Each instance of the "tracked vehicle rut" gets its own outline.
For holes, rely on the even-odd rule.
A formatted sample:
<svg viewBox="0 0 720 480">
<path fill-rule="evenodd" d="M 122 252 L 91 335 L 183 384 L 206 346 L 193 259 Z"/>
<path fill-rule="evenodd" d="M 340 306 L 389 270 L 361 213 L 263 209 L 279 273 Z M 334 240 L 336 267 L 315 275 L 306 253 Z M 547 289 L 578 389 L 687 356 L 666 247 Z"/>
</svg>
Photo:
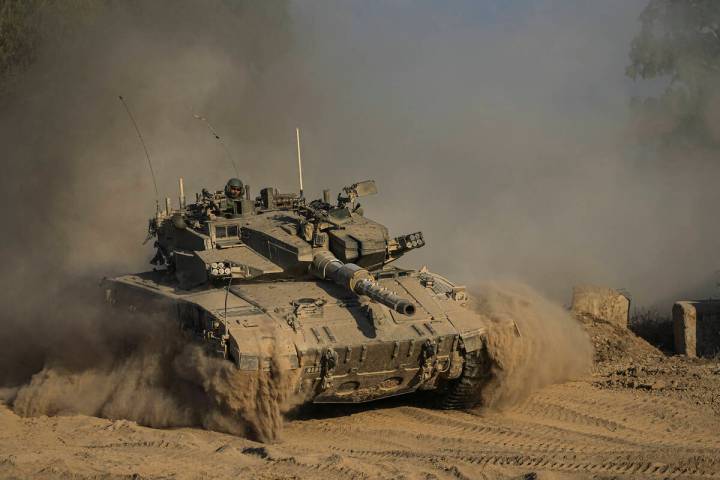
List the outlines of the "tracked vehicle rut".
<svg viewBox="0 0 720 480">
<path fill-rule="evenodd" d="M 386 227 L 366 217 L 357 199 L 378 192 L 374 181 L 360 182 L 345 188 L 333 203 L 326 189 L 322 199 L 309 202 L 299 194 L 280 194 L 273 188 L 264 188 L 255 199 L 239 179 L 231 179 L 224 192 L 203 192 L 187 205 L 182 190 L 178 208 L 172 208 L 169 199 L 149 222 L 149 239 L 154 238 L 157 250 L 152 271 L 104 280 L 108 300 L 117 305 L 135 310 L 159 311 L 177 319 L 181 327 L 211 352 L 235 364 L 242 372 L 270 369 L 272 355 L 282 357 L 298 377 L 297 389 L 309 400 L 318 403 L 364 402 L 420 390 L 436 390 L 442 408 L 467 408 L 478 402 L 480 389 L 487 379 L 489 367 L 485 352 L 486 320 L 468 308 L 467 289 L 423 268 L 418 270 L 397 268 L 391 262 L 426 243 L 421 232 L 391 238 Z"/>
</svg>

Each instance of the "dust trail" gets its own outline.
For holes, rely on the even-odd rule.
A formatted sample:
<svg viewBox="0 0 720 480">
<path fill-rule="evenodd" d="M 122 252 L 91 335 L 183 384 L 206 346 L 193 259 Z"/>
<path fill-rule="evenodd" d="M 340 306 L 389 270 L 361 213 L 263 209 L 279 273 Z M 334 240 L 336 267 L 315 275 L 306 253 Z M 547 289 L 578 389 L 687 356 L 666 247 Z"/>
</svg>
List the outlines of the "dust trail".
<svg viewBox="0 0 720 480">
<path fill-rule="evenodd" d="M 284 420 L 284 414 L 293 406 L 298 398 L 295 393 L 298 378 L 297 371 L 291 370 L 287 358 L 269 352 L 271 361 L 269 370 L 262 369 L 258 374 L 239 371 L 225 360 L 208 357 L 198 346 L 185 349 L 185 354 L 177 357 L 174 363 L 177 373 L 194 384 L 201 385 L 214 407 L 211 416 L 206 416 L 203 423 L 206 428 L 221 429 L 224 421 L 241 419 L 251 430 L 254 437 L 265 442 L 275 441 L 281 432 Z"/>
<path fill-rule="evenodd" d="M 271 368 L 255 374 L 242 373 L 232 364 L 222 359 L 208 356 L 200 346 L 188 342 L 171 320 L 158 315 L 133 315 L 107 311 L 97 306 L 96 324 L 85 324 L 85 328 L 95 329 L 89 336 L 100 348 L 84 349 L 81 340 L 71 354 L 59 352 L 48 356 L 42 369 L 14 388 L 3 389 L 0 396 L 17 414 L 25 416 L 82 414 L 114 419 L 128 419 L 152 427 L 198 426 L 270 442 L 276 440 L 282 429 L 284 414 L 292 405 L 296 377 L 292 375 L 287 362 L 271 354 Z M 78 335 L 71 322 L 66 322 L 65 336 L 69 338 Z M 78 358 L 78 351 L 85 352 L 83 358 Z"/>
<path fill-rule="evenodd" d="M 592 346 L 586 332 L 567 310 L 545 298 L 529 287 L 521 284 L 506 283 L 484 285 L 477 288 L 473 307 L 489 319 L 488 351 L 493 363 L 491 381 L 482 391 L 482 405 L 487 408 L 503 408 L 521 401 L 534 391 L 545 386 L 578 377 L 588 372 L 592 365 Z"/>
</svg>

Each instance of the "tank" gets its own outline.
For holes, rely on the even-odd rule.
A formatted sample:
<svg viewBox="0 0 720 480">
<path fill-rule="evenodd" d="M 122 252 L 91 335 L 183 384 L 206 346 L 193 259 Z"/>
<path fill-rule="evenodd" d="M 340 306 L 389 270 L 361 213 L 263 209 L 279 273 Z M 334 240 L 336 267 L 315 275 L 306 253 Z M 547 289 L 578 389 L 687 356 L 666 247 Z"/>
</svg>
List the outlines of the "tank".
<svg viewBox="0 0 720 480">
<path fill-rule="evenodd" d="M 426 269 L 399 268 L 392 263 L 413 250 L 426 246 L 422 232 L 390 237 L 387 227 L 366 217 L 357 199 L 377 192 L 376 182 L 369 180 L 346 186 L 333 202 L 327 189 L 319 200 L 307 201 L 301 193 L 281 194 L 274 188 L 264 188 L 256 198 L 251 198 L 249 186 L 233 178 L 224 191 L 203 191 L 187 204 L 180 179 L 180 202 L 176 209 L 168 199 L 150 220 L 148 239 L 154 239 L 156 250 L 151 271 L 103 280 L 108 301 L 136 311 L 145 309 L 174 317 L 191 338 L 246 373 L 275 369 L 273 357 L 283 358 L 298 380 L 296 387 L 303 397 L 315 403 L 360 403 L 423 390 L 434 390 L 440 408 L 467 408 L 477 404 L 481 387 L 490 373 L 486 350 L 487 322 L 470 308 L 466 288 Z"/>
</svg>

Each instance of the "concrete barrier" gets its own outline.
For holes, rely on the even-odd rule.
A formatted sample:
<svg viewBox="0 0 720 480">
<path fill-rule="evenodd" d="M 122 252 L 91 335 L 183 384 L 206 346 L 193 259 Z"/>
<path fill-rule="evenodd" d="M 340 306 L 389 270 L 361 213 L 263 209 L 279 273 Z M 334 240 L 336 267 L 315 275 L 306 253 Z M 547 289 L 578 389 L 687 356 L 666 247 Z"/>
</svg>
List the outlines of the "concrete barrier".
<svg viewBox="0 0 720 480">
<path fill-rule="evenodd" d="M 611 288 L 586 285 L 574 287 L 573 292 L 572 307 L 572 311 L 577 314 L 583 314 L 591 316 L 625 328 L 628 327 L 630 299 L 624 294 Z"/>
<path fill-rule="evenodd" d="M 717 355 L 720 351 L 720 300 L 702 300 L 700 301 L 679 301 L 675 303 L 672 309 L 674 342 L 676 352 L 691 357 L 707 357 Z"/>
</svg>

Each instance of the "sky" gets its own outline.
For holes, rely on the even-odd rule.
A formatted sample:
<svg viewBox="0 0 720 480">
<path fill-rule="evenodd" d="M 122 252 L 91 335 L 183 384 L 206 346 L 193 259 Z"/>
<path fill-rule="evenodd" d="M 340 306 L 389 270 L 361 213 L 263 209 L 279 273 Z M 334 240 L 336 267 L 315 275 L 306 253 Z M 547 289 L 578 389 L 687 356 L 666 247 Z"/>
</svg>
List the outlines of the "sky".
<svg viewBox="0 0 720 480">
<path fill-rule="evenodd" d="M 399 1 L 291 1 L 285 18 L 266 4 L 252 4 L 239 18 L 222 3 L 166 2 L 142 4 L 140 15 L 119 5 L 70 45 L 59 45 L 30 72 L 22 92 L 3 116 L 2 139 L 18 175 L 33 178 L 29 184 L 8 173 L 4 190 L 11 195 L 36 184 L 49 186 L 50 209 L 37 228 L 52 226 L 65 249 L 52 257 L 57 268 L 103 275 L 146 268 L 153 249 L 141 246 L 155 196 L 142 149 L 117 96 L 124 95 L 133 110 L 153 160 L 161 197 L 176 198 L 177 177 L 184 176 L 187 193 L 221 187 L 233 173 L 223 148 L 194 114 L 207 116 L 240 167 L 240 177 L 257 193 L 264 186 L 296 191 L 295 128 L 301 128 L 306 193 L 319 197 L 324 187 L 336 193 L 344 186 L 370 177 L 377 181 L 380 194 L 362 201 L 367 215 L 389 226 L 392 236 L 423 230 L 429 245 L 402 260 L 407 267 L 424 265 L 464 284 L 505 278 L 527 283 L 560 302 L 567 302 L 573 285 L 589 282 L 628 290 L 637 305 L 667 305 L 676 298 L 713 294 L 718 230 L 710 221 L 719 196 L 712 181 L 719 167 L 694 154 L 664 159 L 633 141 L 628 104 L 634 96 L 657 92 L 659 84 L 634 83 L 624 75 L 630 43 L 640 26 L 638 17 L 647 0 Z M 39 238 L 30 226 L 27 238 Z"/>
</svg>

